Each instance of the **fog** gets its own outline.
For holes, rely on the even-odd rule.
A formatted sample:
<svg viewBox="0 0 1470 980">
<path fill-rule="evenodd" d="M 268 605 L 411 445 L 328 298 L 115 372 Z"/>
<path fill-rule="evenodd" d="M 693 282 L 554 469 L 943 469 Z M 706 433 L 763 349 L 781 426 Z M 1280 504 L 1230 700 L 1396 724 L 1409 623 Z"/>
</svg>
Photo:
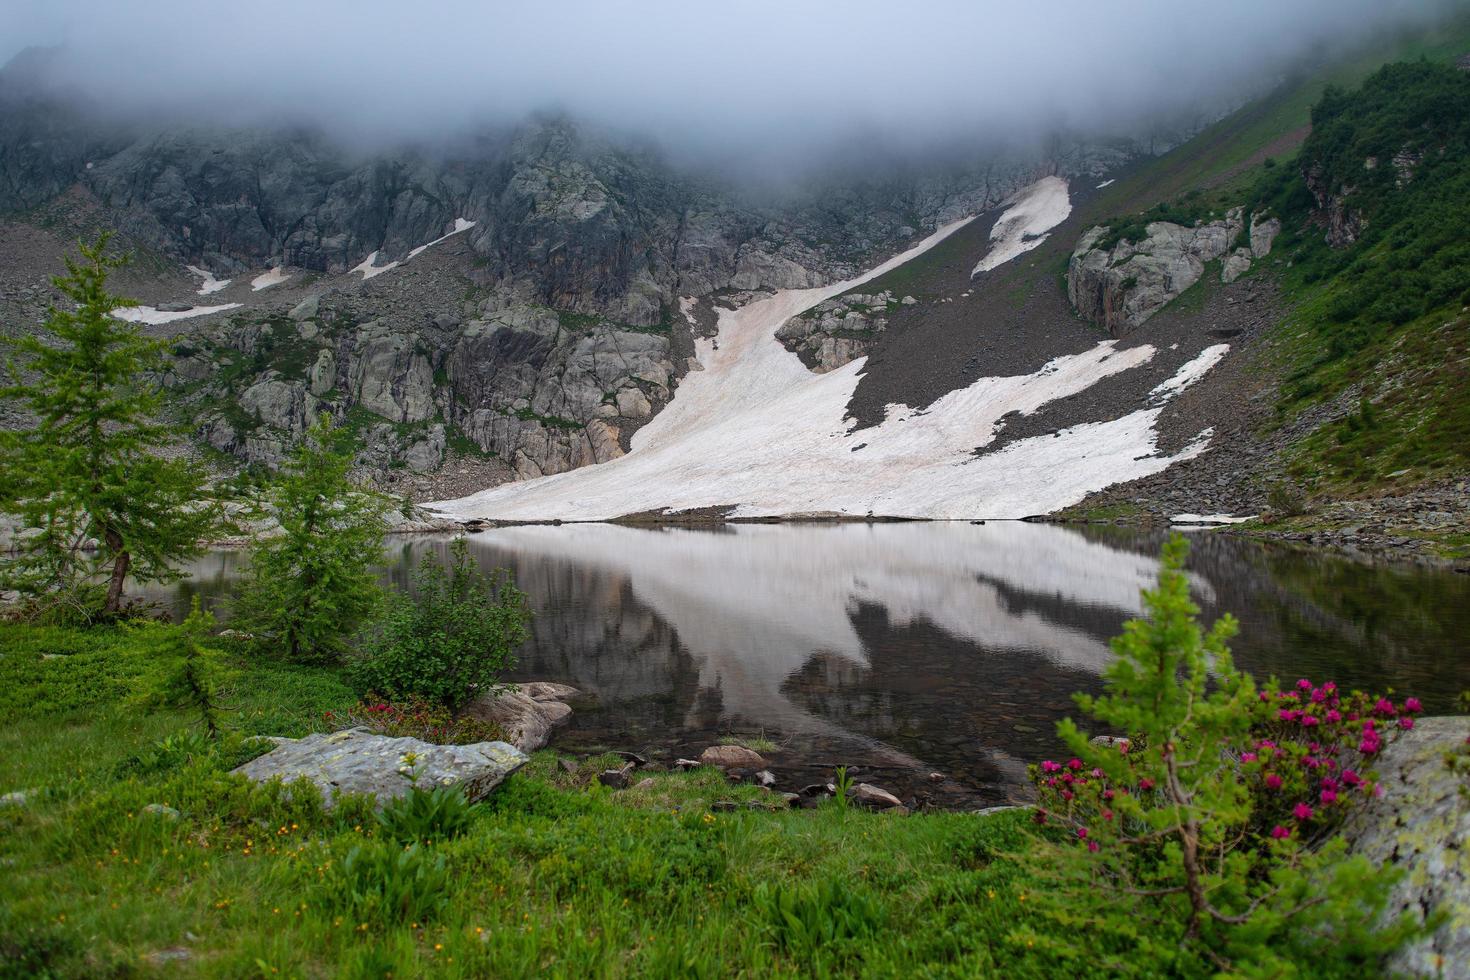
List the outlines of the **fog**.
<svg viewBox="0 0 1470 980">
<path fill-rule="evenodd" d="M 79 88 L 115 112 L 179 113 L 225 124 L 309 122 L 361 140 L 433 139 L 472 127 L 513 122 L 532 111 L 553 110 L 654 137 L 670 148 L 733 157 L 908 145 L 1033 135 L 1058 129 L 1128 130 L 1156 117 L 1220 105 L 1266 87 L 1297 59 L 1435 16 L 1452 6 L 1447 0 L 1014 0 L 933 0 L 929 2 L 700 0 L 485 2 L 481 0 L 250 0 L 244 4 L 199 0 L 6 0 L 0 7 L 0 62 L 31 46 L 61 46 L 45 60 L 51 81 Z"/>
</svg>

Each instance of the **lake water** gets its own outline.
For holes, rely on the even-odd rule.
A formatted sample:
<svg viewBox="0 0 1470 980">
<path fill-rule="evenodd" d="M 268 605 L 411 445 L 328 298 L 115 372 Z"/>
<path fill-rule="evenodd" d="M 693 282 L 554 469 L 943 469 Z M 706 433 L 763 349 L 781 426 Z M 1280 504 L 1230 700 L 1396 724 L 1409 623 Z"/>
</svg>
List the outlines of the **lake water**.
<svg viewBox="0 0 1470 980">
<path fill-rule="evenodd" d="M 723 734 L 762 735 L 781 745 L 774 758 L 782 790 L 827 777 L 836 763 L 863 767 L 872 781 L 944 805 L 996 802 L 1024 795 L 1024 764 L 1057 752 L 1054 723 L 1072 711 L 1071 692 L 1098 690 L 1110 639 L 1140 609 L 1139 590 L 1154 581 L 1162 534 L 1007 522 L 733 525 L 709 529 L 654 529 L 592 524 L 507 527 L 469 536 L 472 552 L 484 566 L 509 568 L 537 614 L 516 677 L 567 682 L 591 694 L 553 744 L 566 750 L 629 749 L 666 757 L 695 754 Z M 1458 691 L 1470 689 L 1470 576 L 1438 571 L 1377 567 L 1200 532 L 1189 560 L 1194 592 L 1208 619 L 1230 610 L 1242 624 L 1233 646 L 1238 664 L 1255 675 L 1322 680 L 1419 696 L 1431 713 L 1451 711 Z M 196 592 L 212 607 L 230 593 L 244 555 L 218 551 L 195 563 L 189 579 L 153 596 L 176 611 Z M 384 576 L 401 585 L 424 552 L 445 553 L 450 537 L 393 540 L 386 555 Z"/>
</svg>

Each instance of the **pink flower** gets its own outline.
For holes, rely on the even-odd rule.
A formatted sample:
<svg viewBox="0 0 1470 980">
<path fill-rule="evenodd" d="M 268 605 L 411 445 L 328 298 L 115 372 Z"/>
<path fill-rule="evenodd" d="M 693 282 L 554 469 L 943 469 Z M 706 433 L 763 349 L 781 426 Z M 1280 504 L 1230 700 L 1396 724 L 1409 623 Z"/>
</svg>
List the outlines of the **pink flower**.
<svg viewBox="0 0 1470 980">
<path fill-rule="evenodd" d="M 1299 820 L 1304 821 L 1311 820 L 1314 814 L 1313 808 L 1303 802 L 1296 805 L 1293 810 L 1293 815 Z"/>
<path fill-rule="evenodd" d="M 1319 689 L 1313 690 L 1310 697 L 1311 701 L 1315 703 L 1320 703 L 1326 700 L 1327 696 L 1327 692 L 1323 689 Z"/>
<path fill-rule="evenodd" d="M 1343 783 L 1349 786 L 1356 786 L 1361 785 L 1362 780 L 1359 774 L 1352 770 L 1344 770 L 1342 774 L 1342 779 Z"/>
<path fill-rule="evenodd" d="M 1398 723 L 1399 728 L 1406 730 L 1411 730 L 1414 726 L 1414 720 L 1410 717 L 1404 716 L 1399 718 Z"/>
<path fill-rule="evenodd" d="M 1111 822 L 1114 816 L 1113 812 L 1110 810 L 1103 810 L 1101 814 L 1104 820 Z"/>
<path fill-rule="evenodd" d="M 1314 716 L 1307 714 L 1303 714 L 1300 719 L 1300 724 L 1305 727 L 1312 727 L 1319 724 L 1319 719 Z"/>
<path fill-rule="evenodd" d="M 1326 790 L 1335 790 L 1338 788 L 1338 784 L 1337 780 L 1331 777 L 1324 777 L 1321 781 L 1322 788 Z"/>
<path fill-rule="evenodd" d="M 1076 758 L 1071 758 L 1067 764 L 1069 768 L 1075 771 L 1079 771 L 1083 765 L 1080 759 Z"/>
<path fill-rule="evenodd" d="M 1061 795 L 1064 800 L 1071 801 L 1076 796 L 1069 790 L 1062 790 Z"/>
<path fill-rule="evenodd" d="M 1313 685 L 1309 680 L 1303 678 L 1298 681 L 1296 686 L 1300 690 L 1307 691 L 1312 689 Z"/>
<path fill-rule="evenodd" d="M 1099 849 L 1099 845 L 1097 841 L 1093 840 L 1088 840 L 1086 844 L 1088 851 L 1095 854 Z"/>
<path fill-rule="evenodd" d="M 1262 690 L 1258 692 L 1258 700 L 1263 701 L 1269 701 L 1269 695 L 1267 691 Z"/>
<path fill-rule="evenodd" d="M 1106 789 L 1102 795 L 1104 800 L 1111 801 L 1115 796 L 1115 792 L 1111 789 Z"/>
<path fill-rule="evenodd" d="M 1041 763 L 1041 769 L 1043 772 L 1052 773 L 1060 771 L 1062 767 L 1056 762 L 1050 760 L 1046 760 Z"/>
<path fill-rule="evenodd" d="M 1404 711 L 1410 713 L 1419 713 L 1422 709 L 1422 705 L 1419 699 L 1412 697 L 1405 699 L 1403 707 Z"/>
<path fill-rule="evenodd" d="M 1296 720 L 1301 714 L 1300 710 L 1292 709 L 1279 709 L 1278 714 L 1279 720 L 1286 722 L 1291 722 Z"/>
<path fill-rule="evenodd" d="M 1290 837 L 1291 832 L 1285 827 L 1278 824 L 1270 831 L 1270 836 L 1275 839 L 1284 839 Z"/>
<path fill-rule="evenodd" d="M 1094 768 L 1090 774 L 1092 778 L 1099 779 L 1103 778 L 1104 774 L 1100 768 Z"/>
<path fill-rule="evenodd" d="M 1152 779 L 1145 778 L 1139 781 L 1139 789 L 1143 791 L 1148 791 L 1154 789 L 1154 783 Z"/>
<path fill-rule="evenodd" d="M 1241 754 L 1241 763 L 1248 763 L 1257 761 L 1258 755 L 1253 752 L 1246 752 Z"/>
<path fill-rule="evenodd" d="M 1277 747 L 1276 742 L 1269 740 L 1262 740 L 1257 743 L 1257 749 L 1273 749 Z"/>
<path fill-rule="evenodd" d="M 1086 839 L 1088 835 L 1088 831 L 1086 827 L 1078 827 L 1076 830 L 1076 836 L 1080 839 Z"/>
<path fill-rule="evenodd" d="M 1320 767 L 1321 761 L 1314 756 L 1308 755 L 1309 756 L 1304 756 L 1301 762 L 1304 768 L 1313 769 Z"/>
<path fill-rule="evenodd" d="M 1323 804 L 1330 804 L 1335 802 L 1337 798 L 1337 795 L 1335 791 L 1331 789 L 1323 789 L 1320 794 L 1320 799 Z"/>
<path fill-rule="evenodd" d="M 1342 714 L 1336 709 L 1334 708 L 1327 711 L 1325 717 L 1328 722 L 1335 723 L 1342 720 Z"/>
<path fill-rule="evenodd" d="M 1394 705 L 1386 698 L 1381 698 L 1374 704 L 1374 711 L 1385 716 L 1393 716 L 1396 712 Z"/>
<path fill-rule="evenodd" d="M 1265 781 L 1265 785 L 1269 788 L 1274 790 L 1282 787 L 1282 779 L 1278 774 L 1274 773 L 1266 774 Z"/>
<path fill-rule="evenodd" d="M 1033 820 L 1038 824 L 1045 824 L 1047 817 L 1046 810 L 1038 808 L 1033 815 Z"/>
</svg>

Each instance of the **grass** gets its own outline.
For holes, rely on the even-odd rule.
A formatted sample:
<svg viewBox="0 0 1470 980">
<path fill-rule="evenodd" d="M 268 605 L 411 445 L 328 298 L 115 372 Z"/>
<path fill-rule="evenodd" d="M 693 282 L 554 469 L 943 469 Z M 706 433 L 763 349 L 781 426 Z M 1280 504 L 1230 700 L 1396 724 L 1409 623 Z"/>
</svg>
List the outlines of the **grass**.
<svg viewBox="0 0 1470 980">
<path fill-rule="evenodd" d="M 773 798 L 752 786 L 732 786 L 714 769 L 651 774 L 652 785 L 613 793 L 594 778 L 614 757 L 588 759 L 570 774 L 543 752 L 479 808 L 464 834 L 401 858 L 352 800 L 325 814 L 313 794 L 252 787 L 226 770 L 259 749 L 238 741 L 190 755 L 159 749 L 161 739 L 188 746 L 186 715 L 132 708 L 128 698 L 166 627 L 154 625 L 78 631 L 0 625 L 0 791 L 28 790 L 27 803 L 0 809 L 0 857 L 8 871 L 0 903 L 0 974 L 98 977 L 148 972 L 165 950 L 187 951 L 169 970 L 179 976 L 654 976 L 894 974 L 1048 976 L 1060 965 L 1011 937 L 1029 922 L 1026 895 L 1034 883 L 1010 856 L 1024 847 L 1030 833 L 1024 814 L 892 816 L 837 808 L 710 811 L 716 800 L 770 807 Z M 303 734 L 354 698 L 332 669 L 288 667 L 246 659 L 235 650 L 230 720 L 240 733 Z M 441 874 L 442 899 L 419 905 L 402 921 L 363 900 L 353 876 L 369 858 L 413 867 L 380 873 L 395 888 Z M 176 819 L 143 811 L 152 802 L 181 811 Z"/>
<path fill-rule="evenodd" d="M 757 735 L 744 735 L 734 734 L 723 736 L 718 739 L 719 744 L 743 747 L 759 753 L 772 753 L 778 751 L 780 746 L 762 733 Z"/>
</svg>

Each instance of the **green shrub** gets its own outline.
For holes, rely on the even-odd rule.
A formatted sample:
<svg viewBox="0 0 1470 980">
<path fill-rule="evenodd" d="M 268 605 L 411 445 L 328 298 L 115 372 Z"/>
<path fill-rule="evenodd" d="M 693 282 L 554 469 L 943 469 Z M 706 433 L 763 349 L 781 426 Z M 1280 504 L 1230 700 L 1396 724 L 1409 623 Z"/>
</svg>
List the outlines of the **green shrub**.
<svg viewBox="0 0 1470 980">
<path fill-rule="evenodd" d="M 392 595 L 387 612 L 364 655 L 353 664 L 353 674 L 360 687 L 394 698 L 422 697 L 455 710 L 477 694 L 490 690 L 504 671 L 514 665 L 514 650 L 525 639 L 530 615 L 524 594 L 514 587 L 504 569 L 487 576 L 470 555 L 466 541 L 462 537 L 453 543 L 448 568 L 431 555 L 426 555 L 415 574 L 413 592 Z"/>
<path fill-rule="evenodd" d="M 1360 771 L 1381 747 L 1379 720 L 1419 710 L 1412 698 L 1402 708 L 1302 682 L 1296 692 L 1262 691 L 1234 666 L 1226 643 L 1237 627 L 1228 614 L 1203 633 L 1182 567 L 1188 546 L 1178 534 L 1166 545 L 1157 589 L 1143 593 L 1146 618 L 1130 621 L 1112 647 L 1118 658 L 1105 671 L 1103 697 L 1076 696 L 1079 707 L 1102 723 L 1131 736 L 1127 749 L 1092 744 L 1069 718 L 1057 727 L 1074 756 L 1066 763 L 1044 762 L 1034 772 L 1042 800 L 1036 819 L 1051 829 L 1031 854 L 1039 876 L 1052 882 L 1038 903 L 1056 923 L 1056 931 L 1018 934 L 1063 956 L 1091 956 L 1073 944 L 1072 931 L 1086 924 L 1136 952 L 1129 959 L 1106 964 L 1121 973 L 1283 975 L 1308 962 L 1324 976 L 1374 971 L 1379 959 L 1413 932 L 1410 924 L 1382 923 L 1388 891 L 1398 872 L 1373 868 L 1363 857 L 1348 857 L 1341 837 L 1322 842 L 1347 809 L 1371 795 L 1371 780 Z"/>
<path fill-rule="evenodd" d="M 370 693 L 344 713 L 325 712 L 324 720 L 334 725 L 341 723 L 347 727 L 362 727 L 374 733 L 395 737 L 411 737 L 436 744 L 471 744 L 487 741 L 503 740 L 504 732 L 498 724 L 464 715 L 456 716 L 446 707 L 417 696 L 398 702 L 389 701 Z"/>
<path fill-rule="evenodd" d="M 836 879 L 825 878 L 809 884 L 761 883 L 753 891 L 750 904 L 762 926 L 776 947 L 813 972 L 823 973 L 861 949 L 860 944 L 882 927 L 882 908 L 872 897 Z"/>
<path fill-rule="evenodd" d="M 1267 504 L 1273 512 L 1281 516 L 1292 517 L 1307 513 L 1307 498 L 1298 486 L 1290 482 L 1282 481 L 1272 484 L 1267 493 Z"/>
<path fill-rule="evenodd" d="M 385 838 L 402 843 L 448 841 L 460 835 L 472 825 L 480 808 L 467 800 L 462 787 L 455 785 L 440 785 L 430 789 L 414 786 L 409 792 L 386 803 L 375 815 L 375 821 Z"/>
<path fill-rule="evenodd" d="M 386 926 L 427 922 L 444 905 L 448 877 L 445 856 L 432 853 L 417 843 L 402 847 L 368 841 L 352 847 L 341 861 L 330 884 L 332 904 L 357 923 Z"/>
</svg>

